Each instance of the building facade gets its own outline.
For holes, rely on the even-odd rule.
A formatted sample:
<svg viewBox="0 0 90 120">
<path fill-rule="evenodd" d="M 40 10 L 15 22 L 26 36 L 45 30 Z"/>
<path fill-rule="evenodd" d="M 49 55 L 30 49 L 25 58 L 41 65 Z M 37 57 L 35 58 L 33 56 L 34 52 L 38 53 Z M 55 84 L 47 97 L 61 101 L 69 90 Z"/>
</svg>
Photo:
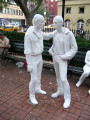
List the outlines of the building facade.
<svg viewBox="0 0 90 120">
<path fill-rule="evenodd" d="M 58 9 L 58 1 L 56 0 L 48 0 L 48 8 L 49 12 L 51 12 L 53 18 L 57 15 Z"/>
<path fill-rule="evenodd" d="M 58 11 L 58 0 L 43 0 L 43 4 L 46 11 L 46 9 L 53 15 L 51 15 L 49 20 L 49 24 L 52 24 L 53 20 L 53 18 L 57 15 Z M 45 12 L 45 14 L 46 14 L 46 13 Z M 44 16 L 45 16 L 45 15 L 44 14 Z"/>
<path fill-rule="evenodd" d="M 77 30 L 83 29 L 85 30 L 89 30 L 90 32 L 90 12 L 89 14 L 90 8 L 90 0 L 65 0 L 65 4 L 64 19 L 64 23 L 65 27 L 67 27 L 74 30 L 74 29 Z M 58 0 L 58 15 L 62 15 L 62 0 Z"/>
<path fill-rule="evenodd" d="M 25 17 L 22 11 L 19 6 L 18 6 L 15 4 L 10 4 L 12 5 L 8 5 L 5 9 L 4 7 L 3 9 L 0 13 L 0 26 L 11 25 L 18 26 L 26 24 L 25 23 Z"/>
</svg>

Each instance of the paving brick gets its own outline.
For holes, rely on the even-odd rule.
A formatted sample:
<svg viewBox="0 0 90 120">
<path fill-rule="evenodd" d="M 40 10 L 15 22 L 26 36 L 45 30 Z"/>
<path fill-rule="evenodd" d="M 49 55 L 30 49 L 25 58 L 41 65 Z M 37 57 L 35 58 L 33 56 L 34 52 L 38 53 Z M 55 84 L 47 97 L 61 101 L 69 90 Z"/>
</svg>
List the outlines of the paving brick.
<svg viewBox="0 0 90 120">
<path fill-rule="evenodd" d="M 58 109 L 55 114 L 56 116 L 60 116 L 62 114 L 63 110 L 62 109 Z"/>
<path fill-rule="evenodd" d="M 55 72 L 47 69 L 43 69 L 42 74 L 42 79 L 41 81 L 42 89 L 46 91 L 47 93 L 46 95 L 36 94 L 36 99 L 38 100 L 39 104 L 36 106 L 32 104 L 29 100 L 29 91 L 28 87 L 30 80 L 30 76 L 29 74 L 24 67 L 19 69 L 17 68 L 15 64 L 9 64 L 8 67 L 3 67 L 0 61 L 0 77 L 1 75 L 0 82 L 0 120 L 52 120 L 89 120 L 90 118 L 90 114 L 89 116 L 90 110 L 90 95 L 87 94 L 89 88 L 85 85 L 83 85 L 78 88 L 75 86 L 76 82 L 76 79 L 78 82 L 79 76 L 75 75 L 74 75 L 71 77 L 68 73 L 68 79 L 70 84 L 71 92 L 71 104 L 70 108 L 66 109 L 63 108 L 64 98 L 63 96 L 60 96 L 56 98 L 55 99 L 51 98 L 51 94 L 57 91 L 57 85 L 55 76 Z M 73 82 L 72 80 L 73 78 Z"/>
<path fill-rule="evenodd" d="M 83 108 L 84 110 L 88 110 L 88 105 L 84 105 Z"/>
<path fill-rule="evenodd" d="M 77 109 L 74 107 L 73 106 L 70 110 L 70 113 L 76 114 L 75 113 Z"/>
<path fill-rule="evenodd" d="M 73 113 L 68 113 L 68 117 L 69 115 L 72 119 L 75 118 L 73 119 L 78 119 L 79 115 L 71 114 Z"/>
<path fill-rule="evenodd" d="M 1 114 L 1 117 L 7 120 L 11 118 L 12 117 L 8 114 L 4 112 Z"/>
<path fill-rule="evenodd" d="M 76 109 L 75 115 L 80 115 L 81 113 L 81 109 Z"/>
<path fill-rule="evenodd" d="M 82 113 L 80 116 L 84 118 L 86 120 L 90 120 L 90 116 Z"/>
<path fill-rule="evenodd" d="M 7 119 L 0 116 L 0 120 L 5 120 Z"/>
<path fill-rule="evenodd" d="M 79 102 L 74 102 L 74 107 L 81 109 L 82 109 L 83 106 L 84 105 Z"/>
<path fill-rule="evenodd" d="M 44 111 L 43 111 L 41 115 L 38 117 L 42 120 L 46 120 L 45 119 L 48 114 L 48 112 Z"/>
</svg>

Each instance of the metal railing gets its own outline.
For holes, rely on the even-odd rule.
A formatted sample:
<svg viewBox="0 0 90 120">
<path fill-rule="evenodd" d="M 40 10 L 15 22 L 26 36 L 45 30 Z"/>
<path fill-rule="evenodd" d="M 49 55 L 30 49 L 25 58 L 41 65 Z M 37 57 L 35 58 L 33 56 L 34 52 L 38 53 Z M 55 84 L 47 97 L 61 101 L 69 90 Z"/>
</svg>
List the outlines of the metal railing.
<svg viewBox="0 0 90 120">
<path fill-rule="evenodd" d="M 80 30 L 71 29 L 73 30 L 69 30 L 72 31 L 75 36 L 80 36 L 87 39 L 88 40 L 90 40 L 90 31 L 88 30 L 83 30 L 83 34 Z M 43 32 L 48 33 L 52 32 L 56 29 L 52 27 L 50 28 L 49 28 L 45 26 L 43 29 Z"/>
</svg>

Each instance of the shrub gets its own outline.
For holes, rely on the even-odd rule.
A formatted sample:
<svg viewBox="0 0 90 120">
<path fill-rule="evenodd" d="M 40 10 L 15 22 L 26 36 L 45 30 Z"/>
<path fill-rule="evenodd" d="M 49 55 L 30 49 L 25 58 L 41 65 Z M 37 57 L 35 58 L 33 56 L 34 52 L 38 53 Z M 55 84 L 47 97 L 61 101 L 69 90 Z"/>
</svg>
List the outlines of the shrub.
<svg viewBox="0 0 90 120">
<path fill-rule="evenodd" d="M 13 31 L 15 32 L 3 32 L 6 37 L 7 35 L 7 38 L 11 41 L 9 42 L 16 41 L 22 43 L 24 43 L 24 35 L 26 34 L 17 32 Z"/>
</svg>

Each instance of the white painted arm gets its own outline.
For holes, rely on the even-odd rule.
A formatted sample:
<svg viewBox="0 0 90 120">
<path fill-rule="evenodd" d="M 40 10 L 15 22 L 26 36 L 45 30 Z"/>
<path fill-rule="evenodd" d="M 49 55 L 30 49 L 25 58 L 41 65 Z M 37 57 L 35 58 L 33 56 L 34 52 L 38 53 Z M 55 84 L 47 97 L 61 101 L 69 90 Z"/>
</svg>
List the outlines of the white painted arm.
<svg viewBox="0 0 90 120">
<path fill-rule="evenodd" d="M 30 71 L 28 72 L 32 71 L 32 65 L 31 52 L 31 41 L 29 36 L 26 32 L 24 39 L 24 54 L 26 55 L 27 67 L 27 71 Z"/>
<path fill-rule="evenodd" d="M 52 45 L 48 52 L 49 52 L 49 55 L 50 53 L 53 57 L 54 54 L 53 45 Z"/>
<path fill-rule="evenodd" d="M 88 61 L 88 59 L 90 55 L 90 51 L 87 51 L 85 59 L 85 63 L 89 66 L 90 66 L 90 61 Z"/>
<path fill-rule="evenodd" d="M 54 31 L 50 33 L 43 33 L 43 40 L 48 40 L 52 38 L 53 38 L 55 31 Z"/>
<path fill-rule="evenodd" d="M 69 43 L 70 47 L 70 51 L 63 55 L 62 58 L 62 59 L 67 60 L 69 60 L 73 58 L 77 52 L 78 49 L 75 37 L 74 37 L 73 33 L 70 33 L 70 37 L 69 35 L 70 39 L 69 37 L 70 41 Z"/>
</svg>

